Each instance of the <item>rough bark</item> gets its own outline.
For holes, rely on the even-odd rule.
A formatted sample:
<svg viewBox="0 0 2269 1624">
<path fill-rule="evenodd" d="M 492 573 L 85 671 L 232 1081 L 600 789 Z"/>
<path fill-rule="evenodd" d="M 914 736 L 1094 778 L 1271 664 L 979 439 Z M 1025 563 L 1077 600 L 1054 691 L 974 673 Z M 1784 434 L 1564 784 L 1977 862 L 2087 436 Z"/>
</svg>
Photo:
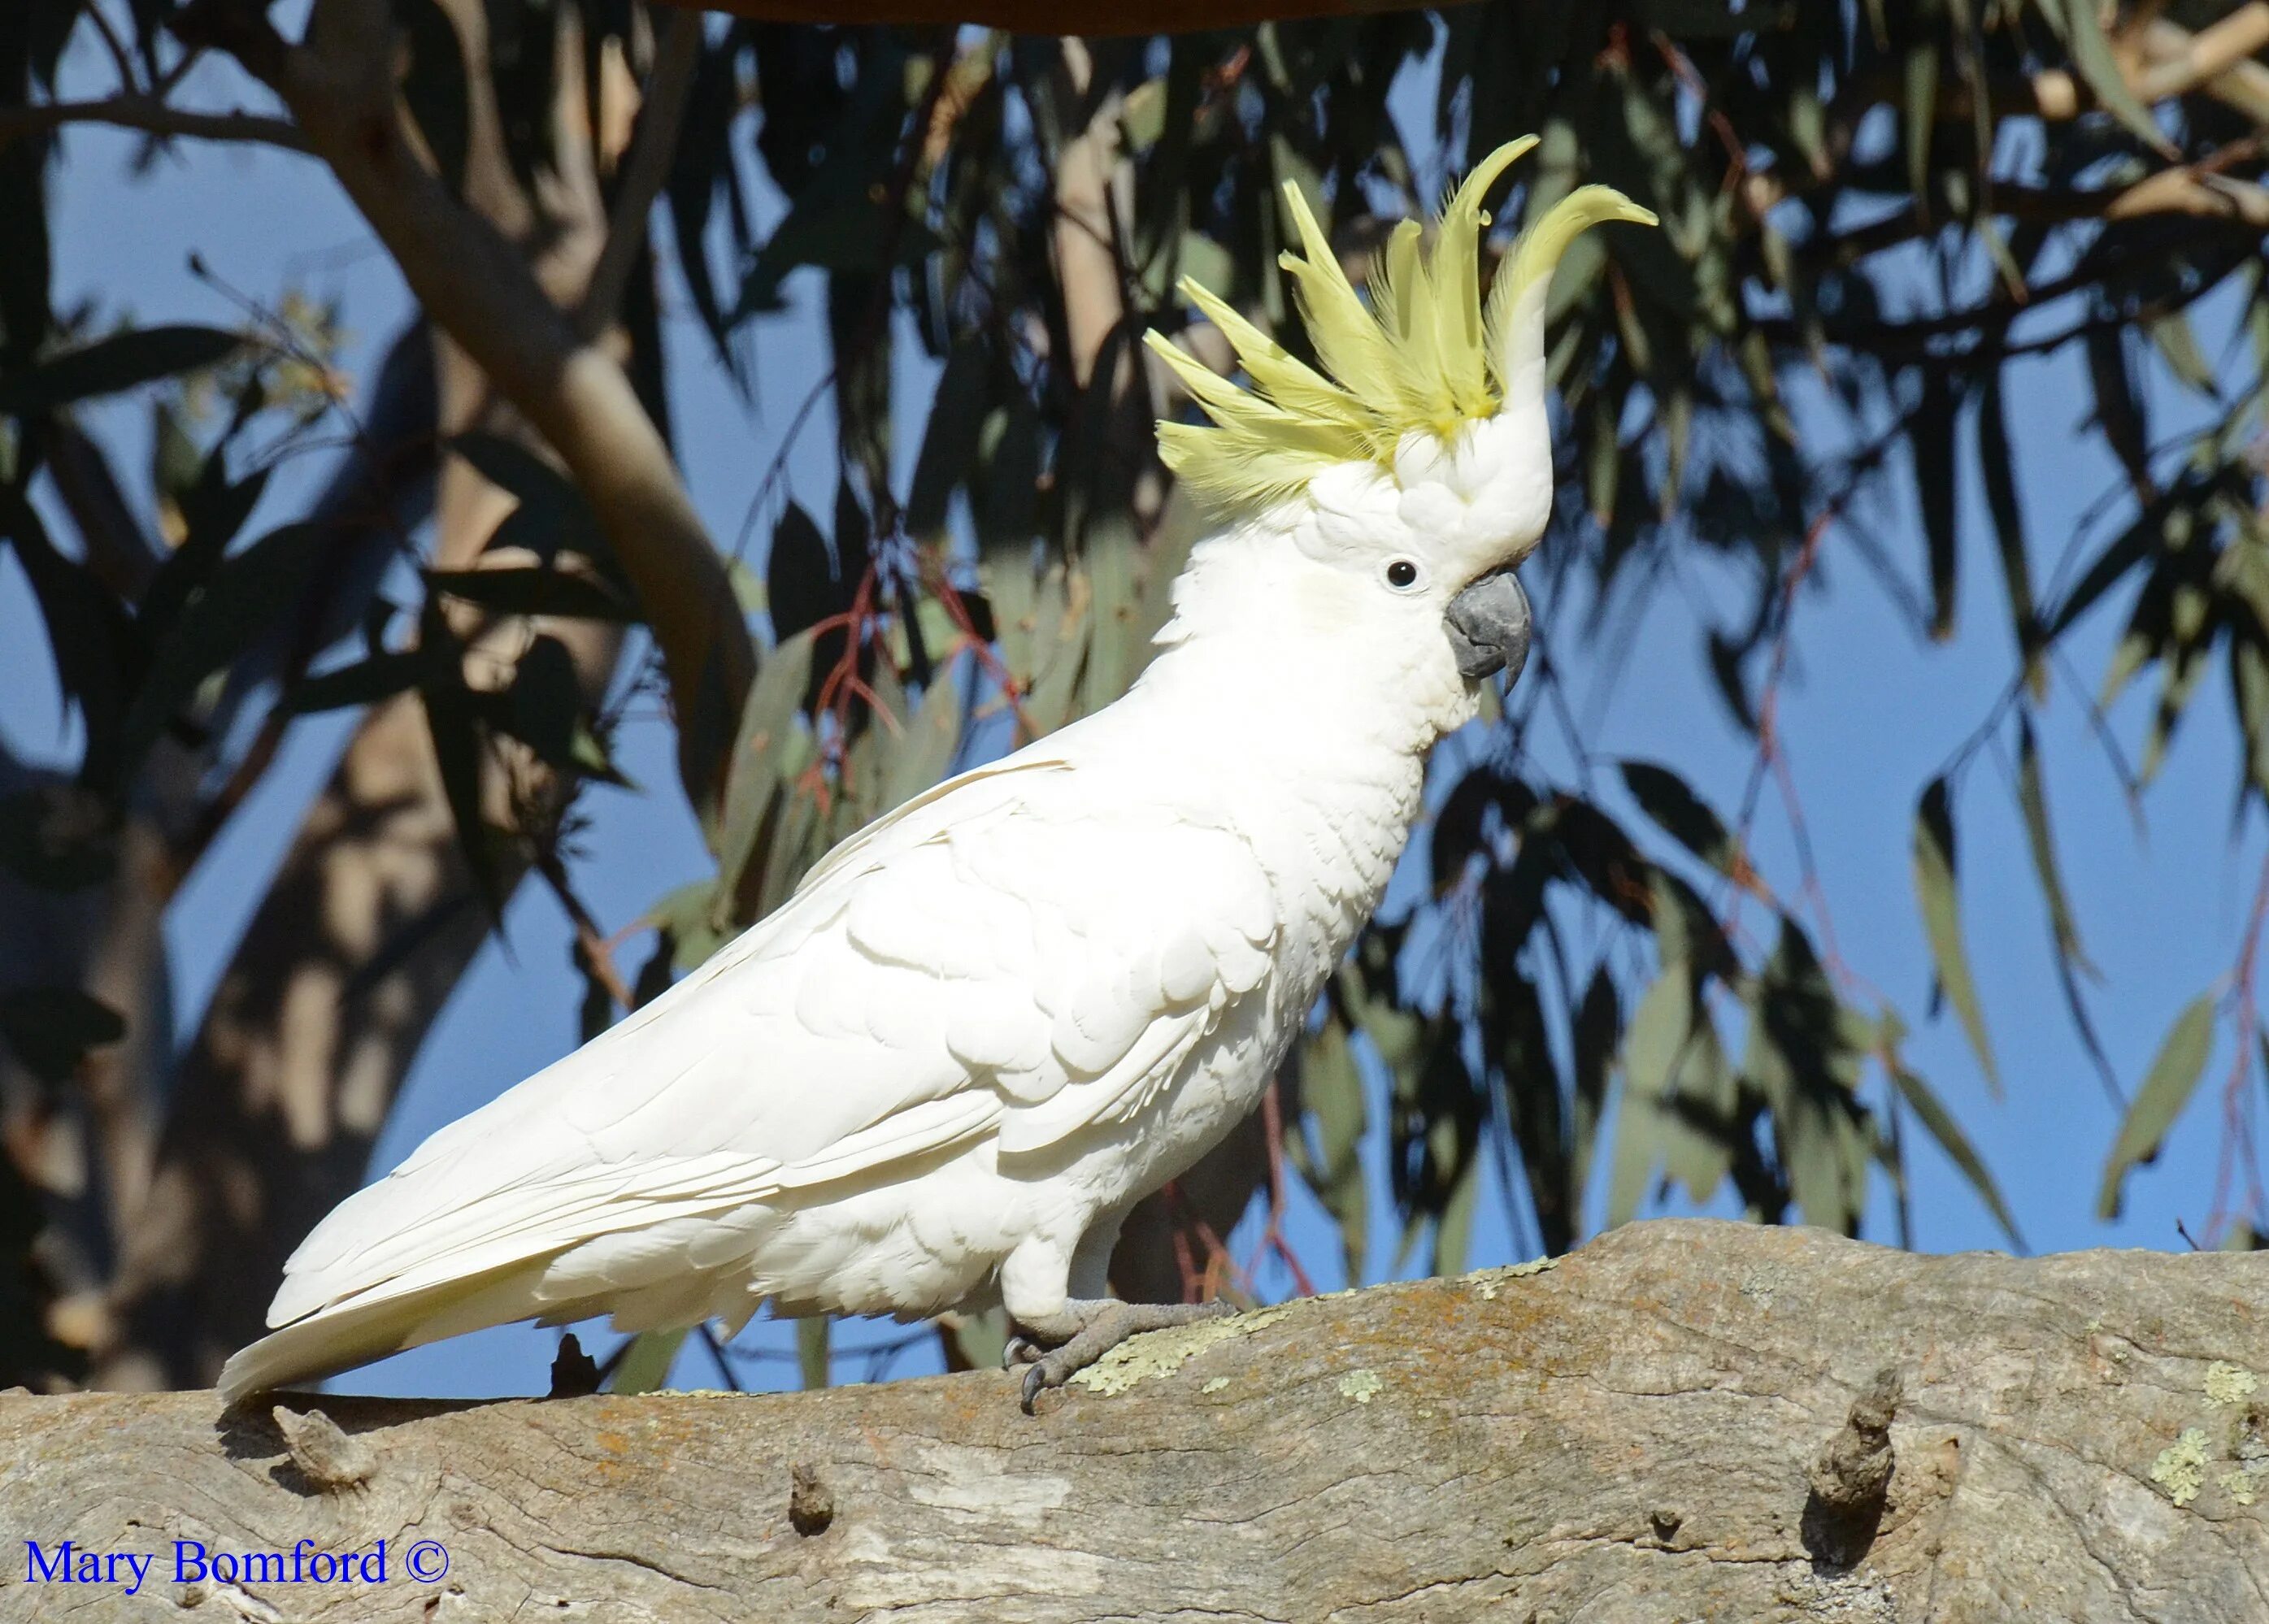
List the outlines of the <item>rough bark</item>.
<svg viewBox="0 0 2269 1624">
<path fill-rule="evenodd" d="M 136 1605 L 98 1585 L 25 1583 L 26 1548 L 7 1553 L 10 1618 L 161 1616 L 202 1602 L 223 1616 L 311 1620 L 584 1617 L 614 1620 L 1090 1619 L 1667 1620 L 2222 1624 L 2269 1613 L 2269 1399 L 2250 1368 L 2268 1362 L 2269 1265 L 2239 1254 L 1914 1257 L 1810 1231 L 1681 1221 L 1624 1228 L 1543 1271 L 1497 1271 L 1295 1303 L 1202 1330 L 1145 1338 L 1027 1418 L 998 1372 L 766 1398 L 694 1394 L 469 1405 L 303 1398 L 221 1418 L 211 1394 L 0 1399 L 0 1522 L 15 1539 L 161 1555 Z M 171 1576 L 174 1539 L 233 1552 L 285 1551 L 304 1537 L 318 1550 L 388 1551 L 385 1583 L 184 1585 Z M 404 1570 L 416 1540 L 447 1547 L 447 1574 L 423 1583 Z"/>
</svg>

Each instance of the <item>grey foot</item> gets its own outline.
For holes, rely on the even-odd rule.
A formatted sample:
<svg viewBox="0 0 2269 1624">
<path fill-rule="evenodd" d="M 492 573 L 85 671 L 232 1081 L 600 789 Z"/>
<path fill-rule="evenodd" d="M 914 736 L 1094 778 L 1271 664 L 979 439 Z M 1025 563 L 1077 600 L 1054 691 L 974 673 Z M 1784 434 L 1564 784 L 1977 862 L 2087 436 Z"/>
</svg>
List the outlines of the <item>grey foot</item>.
<svg viewBox="0 0 2269 1624">
<path fill-rule="evenodd" d="M 1194 1304 L 1142 1304 L 1107 1300 L 1072 1299 L 1060 1314 L 1021 1326 L 1024 1333 L 1011 1343 L 1010 1358 L 1031 1362 L 1022 1386 L 1022 1407 L 1031 1414 L 1038 1393 L 1046 1389 L 1059 1386 L 1128 1338 L 1149 1331 L 1186 1325 L 1235 1313 L 1233 1305 L 1219 1302 Z M 1053 1349 L 1039 1355 L 1035 1344 Z"/>
</svg>

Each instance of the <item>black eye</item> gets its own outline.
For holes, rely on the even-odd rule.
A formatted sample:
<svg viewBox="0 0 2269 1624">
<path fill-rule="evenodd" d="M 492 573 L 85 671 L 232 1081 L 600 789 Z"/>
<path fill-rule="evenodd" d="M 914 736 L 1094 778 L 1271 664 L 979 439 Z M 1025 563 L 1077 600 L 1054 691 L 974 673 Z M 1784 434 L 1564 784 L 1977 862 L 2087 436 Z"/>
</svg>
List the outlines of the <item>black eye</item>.
<svg viewBox="0 0 2269 1624">
<path fill-rule="evenodd" d="M 1420 576 L 1416 564 L 1408 559 L 1395 559 L 1386 566 L 1386 578 L 1389 585 L 1398 589 L 1407 589 L 1415 585 Z"/>
</svg>

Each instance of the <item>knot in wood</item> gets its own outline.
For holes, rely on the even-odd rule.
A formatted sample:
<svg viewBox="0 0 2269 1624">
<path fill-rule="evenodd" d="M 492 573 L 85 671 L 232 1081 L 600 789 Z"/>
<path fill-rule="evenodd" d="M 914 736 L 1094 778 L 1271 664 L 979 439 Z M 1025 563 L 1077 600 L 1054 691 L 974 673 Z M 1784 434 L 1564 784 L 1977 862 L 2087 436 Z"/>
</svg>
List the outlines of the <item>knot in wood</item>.
<svg viewBox="0 0 2269 1624">
<path fill-rule="evenodd" d="M 1887 1367 L 1877 1374 L 1868 1391 L 1851 1405 L 1845 1424 L 1826 1443 L 1813 1469 L 1810 1487 L 1822 1504 L 1834 1512 L 1849 1515 L 1879 1504 L 1886 1495 L 1896 1463 L 1888 1432 L 1901 1398 L 1901 1384 L 1896 1368 Z"/>
<path fill-rule="evenodd" d="M 831 1524 L 836 1512 L 833 1494 L 813 1467 L 797 1462 L 791 1466 L 791 1494 L 787 1513 L 792 1525 L 798 1533 L 809 1538 L 821 1533 Z"/>
<path fill-rule="evenodd" d="M 272 1409 L 272 1415 L 294 1467 L 322 1493 L 331 1493 L 362 1485 L 376 1473 L 377 1458 L 368 1444 L 346 1434 L 320 1408 L 297 1413 L 280 1406 Z"/>
</svg>

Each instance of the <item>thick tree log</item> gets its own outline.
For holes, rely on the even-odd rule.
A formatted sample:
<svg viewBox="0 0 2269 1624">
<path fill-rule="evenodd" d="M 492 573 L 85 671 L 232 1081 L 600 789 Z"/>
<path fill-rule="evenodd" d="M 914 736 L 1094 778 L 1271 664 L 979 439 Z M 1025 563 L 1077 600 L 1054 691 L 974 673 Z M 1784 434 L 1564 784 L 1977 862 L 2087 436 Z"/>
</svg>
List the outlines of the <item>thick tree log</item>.
<svg viewBox="0 0 2269 1624">
<path fill-rule="evenodd" d="M 2269 1363 L 2269 1266 L 2251 1256 L 2091 1252 L 2038 1259 L 1910 1256 L 1809 1231 L 1680 1221 L 1619 1229 L 1548 1269 L 1496 1271 L 1305 1302 L 1135 1342 L 1026 1417 L 999 1372 L 772 1397 L 692 1394 L 469 1405 L 304 1398 L 222 1418 L 211 1394 L 0 1399 L 0 1612 L 11 1620 L 172 1616 L 278 1619 L 994 1620 L 1769 1620 L 2221 1624 L 2269 1616 L 2269 1398 L 2252 1369 Z M 75 1563 L 115 1552 L 152 1557 L 142 1584 L 55 1578 L 64 1541 Z M 316 1552 L 359 1554 L 357 1577 L 295 1583 L 256 1576 L 262 1553 L 288 1573 L 297 1542 L 303 1573 Z M 195 1547 L 231 1555 L 234 1582 L 196 1578 Z"/>
</svg>

